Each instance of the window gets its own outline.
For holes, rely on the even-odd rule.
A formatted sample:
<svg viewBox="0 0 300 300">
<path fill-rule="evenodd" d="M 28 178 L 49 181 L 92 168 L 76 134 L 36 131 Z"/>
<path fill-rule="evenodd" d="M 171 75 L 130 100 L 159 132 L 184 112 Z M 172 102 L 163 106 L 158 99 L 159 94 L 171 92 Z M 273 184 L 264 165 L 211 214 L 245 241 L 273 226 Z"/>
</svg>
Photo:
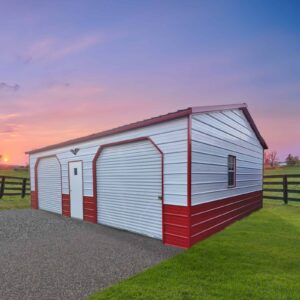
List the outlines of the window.
<svg viewBox="0 0 300 300">
<path fill-rule="evenodd" d="M 228 158 L 228 187 L 235 187 L 236 185 L 236 157 L 232 155 L 229 155 Z"/>
<path fill-rule="evenodd" d="M 76 177 L 77 173 L 78 175 L 77 168 L 74 168 L 74 174 Z"/>
</svg>

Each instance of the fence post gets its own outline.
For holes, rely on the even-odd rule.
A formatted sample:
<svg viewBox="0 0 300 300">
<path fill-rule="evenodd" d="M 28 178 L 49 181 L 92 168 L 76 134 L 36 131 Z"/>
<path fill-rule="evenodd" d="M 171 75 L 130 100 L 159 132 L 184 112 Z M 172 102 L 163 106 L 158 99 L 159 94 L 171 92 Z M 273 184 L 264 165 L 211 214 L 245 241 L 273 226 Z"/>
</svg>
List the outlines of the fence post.
<svg viewBox="0 0 300 300">
<path fill-rule="evenodd" d="M 2 198 L 4 194 L 5 184 L 5 179 L 4 175 L 1 179 L 0 195 L 0 200 Z"/>
<path fill-rule="evenodd" d="M 26 194 L 26 183 L 27 179 L 25 178 L 24 177 L 22 184 L 22 198 L 24 198 Z"/>
<path fill-rule="evenodd" d="M 283 193 L 284 203 L 287 204 L 288 204 L 288 184 L 287 175 L 284 175 L 283 178 Z"/>
</svg>

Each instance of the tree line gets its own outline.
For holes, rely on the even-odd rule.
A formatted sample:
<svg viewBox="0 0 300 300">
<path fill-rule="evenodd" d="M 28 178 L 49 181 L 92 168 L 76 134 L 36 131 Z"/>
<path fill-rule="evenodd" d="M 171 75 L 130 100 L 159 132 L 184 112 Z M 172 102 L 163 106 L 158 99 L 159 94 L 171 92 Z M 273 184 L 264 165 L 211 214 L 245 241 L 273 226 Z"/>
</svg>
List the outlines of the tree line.
<svg viewBox="0 0 300 300">
<path fill-rule="evenodd" d="M 265 167 L 269 167 L 273 168 L 283 164 L 280 162 L 278 156 L 277 151 L 271 150 L 266 153 L 264 159 L 264 163 Z M 286 166 L 292 167 L 293 166 L 300 166 L 300 161 L 299 156 L 288 154 L 284 162 Z"/>
</svg>

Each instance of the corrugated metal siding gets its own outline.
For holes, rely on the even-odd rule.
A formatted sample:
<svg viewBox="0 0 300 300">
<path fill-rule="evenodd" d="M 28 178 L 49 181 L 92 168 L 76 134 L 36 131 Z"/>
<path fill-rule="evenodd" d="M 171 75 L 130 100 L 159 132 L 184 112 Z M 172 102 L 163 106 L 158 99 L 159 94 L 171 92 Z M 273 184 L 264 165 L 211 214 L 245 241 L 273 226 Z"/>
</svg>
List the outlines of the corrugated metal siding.
<svg viewBox="0 0 300 300">
<path fill-rule="evenodd" d="M 262 180 L 263 150 L 261 145 L 242 111 L 238 110 L 232 110 L 230 111 L 216 112 L 194 115 L 192 117 L 192 205 L 196 205 L 202 203 L 230 197 L 251 192 L 262 190 Z M 237 158 L 237 175 L 235 188 L 228 188 L 227 183 L 227 159 L 228 155 L 235 155 Z"/>
<path fill-rule="evenodd" d="M 60 214 L 62 213 L 62 204 L 61 181 L 61 171 L 59 161 L 54 157 L 45 158 L 40 160 L 38 166 L 38 205 L 40 209 Z"/>
<path fill-rule="evenodd" d="M 223 229 L 227 226 L 256 210 L 262 208 L 262 191 L 258 191 L 249 193 L 231 197 L 224 199 L 200 204 L 192 206 L 191 211 L 191 244 L 204 239 L 213 234 Z"/>
<path fill-rule="evenodd" d="M 162 195 L 162 184 L 161 155 L 157 149 L 148 141 L 141 141 L 104 148 L 97 162 L 97 176 L 98 222 L 107 225 L 135 232 L 160 239 L 162 238 L 162 202 L 158 197 Z"/>
<path fill-rule="evenodd" d="M 164 154 L 164 160 L 165 204 L 179 205 L 183 206 L 187 206 L 187 117 L 182 118 L 130 131 L 101 138 L 100 139 L 75 145 L 34 154 L 30 156 L 31 180 L 31 190 L 35 191 L 34 180 L 34 166 L 37 158 L 52 155 L 57 155 L 62 167 L 62 182 L 63 194 L 69 194 L 68 175 L 68 162 L 75 159 L 83 161 L 84 191 L 84 196 L 93 197 L 93 191 L 92 161 L 100 145 L 136 138 L 148 136 L 157 144 Z M 69 151 L 74 148 L 81 148 L 76 157 Z"/>
</svg>

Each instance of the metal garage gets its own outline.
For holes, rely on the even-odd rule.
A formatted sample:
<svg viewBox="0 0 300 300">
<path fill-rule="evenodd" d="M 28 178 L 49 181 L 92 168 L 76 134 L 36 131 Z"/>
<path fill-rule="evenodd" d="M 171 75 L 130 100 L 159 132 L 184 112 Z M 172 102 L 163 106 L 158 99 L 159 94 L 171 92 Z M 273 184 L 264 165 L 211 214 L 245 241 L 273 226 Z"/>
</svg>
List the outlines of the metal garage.
<svg viewBox="0 0 300 300">
<path fill-rule="evenodd" d="M 135 232 L 160 239 L 162 238 L 162 155 L 150 141 L 146 140 L 105 147 L 101 153 L 97 161 L 97 188 L 98 222 L 102 224 Z"/>
<path fill-rule="evenodd" d="M 249 112 L 246 104 L 237 104 L 214 106 L 192 107 L 94 134 L 38 149 L 28 152 L 30 157 L 32 208 L 38 208 L 97 224 L 102 224 L 160 239 L 166 244 L 186 248 L 220 230 L 235 221 L 262 207 L 263 155 L 267 145 L 259 132 Z"/>
<path fill-rule="evenodd" d="M 39 160 L 37 167 L 38 181 L 37 179 L 38 188 L 39 208 L 43 210 L 61 214 L 62 210 L 62 196 L 61 189 L 62 191 L 61 182 L 61 169 L 60 164 L 57 158 L 53 156 L 54 157 L 43 158 Z"/>
</svg>

